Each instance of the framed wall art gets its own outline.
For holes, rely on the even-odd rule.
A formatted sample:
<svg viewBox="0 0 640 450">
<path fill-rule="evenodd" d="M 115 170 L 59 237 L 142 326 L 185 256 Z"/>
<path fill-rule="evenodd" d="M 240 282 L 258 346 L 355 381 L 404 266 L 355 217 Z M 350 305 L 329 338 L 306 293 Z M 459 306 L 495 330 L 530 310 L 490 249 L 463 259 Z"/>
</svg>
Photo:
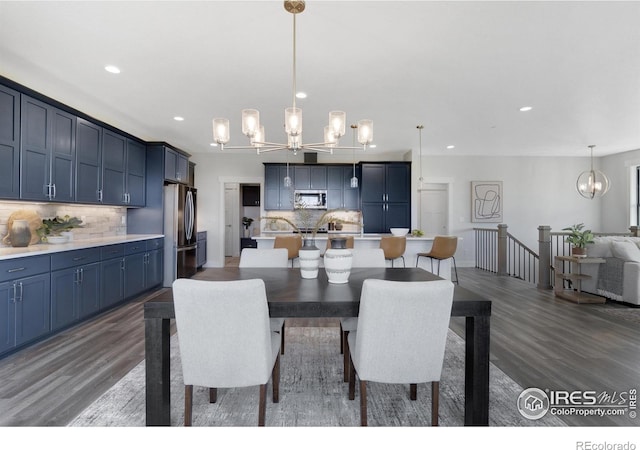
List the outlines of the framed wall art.
<svg viewBox="0 0 640 450">
<path fill-rule="evenodd" d="M 471 181 L 471 222 L 501 223 L 503 220 L 503 200 L 502 181 Z"/>
</svg>

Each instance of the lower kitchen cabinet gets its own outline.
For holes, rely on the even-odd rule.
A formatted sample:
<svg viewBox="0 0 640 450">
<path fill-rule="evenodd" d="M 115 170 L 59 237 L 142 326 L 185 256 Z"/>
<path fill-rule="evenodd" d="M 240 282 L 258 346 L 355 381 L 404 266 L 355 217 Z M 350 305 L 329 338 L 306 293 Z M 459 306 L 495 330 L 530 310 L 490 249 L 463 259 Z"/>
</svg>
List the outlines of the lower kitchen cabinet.
<svg viewBox="0 0 640 450">
<path fill-rule="evenodd" d="M 101 261 L 101 273 L 100 306 L 104 309 L 112 306 L 124 300 L 124 257 L 119 257 Z"/>
<path fill-rule="evenodd" d="M 50 273 L 33 276 L 0 283 L 0 353 L 3 353 L 21 345 L 34 340 L 50 332 Z"/>
<path fill-rule="evenodd" d="M 55 331 L 98 312 L 100 308 L 100 276 L 101 270 L 99 261 L 94 263 L 52 272 L 51 277 L 51 331 Z"/>
<path fill-rule="evenodd" d="M 197 233 L 197 243 L 196 252 L 197 268 L 199 269 L 204 266 L 207 260 L 207 254 L 206 250 L 207 244 L 207 231 L 201 231 Z"/>
<path fill-rule="evenodd" d="M 5 260 L 0 260 L 0 356 L 13 351 L 17 348 L 58 331 L 162 284 L 163 272 L 163 239 L 159 238 L 56 253 Z"/>
</svg>

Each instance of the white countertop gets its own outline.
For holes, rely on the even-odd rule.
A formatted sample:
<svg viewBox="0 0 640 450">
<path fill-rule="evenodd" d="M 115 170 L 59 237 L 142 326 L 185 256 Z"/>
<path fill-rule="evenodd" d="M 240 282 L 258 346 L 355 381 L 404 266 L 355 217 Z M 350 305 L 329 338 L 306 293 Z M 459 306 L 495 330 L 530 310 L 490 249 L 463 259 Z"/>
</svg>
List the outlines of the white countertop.
<svg viewBox="0 0 640 450">
<path fill-rule="evenodd" d="M 22 257 L 54 253 L 87 248 L 97 247 L 114 244 L 125 243 L 158 238 L 163 238 L 165 235 L 149 234 L 151 235 L 133 234 L 116 236 L 80 240 L 76 240 L 62 244 L 44 244 L 31 245 L 27 247 L 0 247 L 0 260 L 4 260 Z"/>
<path fill-rule="evenodd" d="M 355 240 L 379 240 L 383 236 L 393 236 L 390 234 L 386 234 L 366 233 L 361 236 L 359 233 L 351 233 L 347 232 L 343 233 L 339 232 L 331 232 L 327 233 L 317 233 L 314 239 L 318 240 L 327 239 L 331 235 L 332 237 L 338 235 L 349 236 L 353 236 Z M 265 232 L 259 236 L 252 236 L 252 239 L 258 240 L 262 239 L 267 240 L 271 240 L 275 239 L 275 235 L 298 235 L 290 232 Z M 421 237 L 406 236 L 407 240 L 426 241 L 432 241 L 434 237 L 423 236 Z M 269 233 L 275 234 L 270 237 Z"/>
</svg>

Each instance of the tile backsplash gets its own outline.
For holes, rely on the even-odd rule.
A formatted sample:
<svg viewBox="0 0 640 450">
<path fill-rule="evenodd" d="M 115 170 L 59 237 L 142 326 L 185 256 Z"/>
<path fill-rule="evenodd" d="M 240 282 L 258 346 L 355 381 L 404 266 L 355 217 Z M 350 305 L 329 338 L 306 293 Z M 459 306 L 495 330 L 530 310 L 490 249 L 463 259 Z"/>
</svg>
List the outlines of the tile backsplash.
<svg viewBox="0 0 640 450">
<path fill-rule="evenodd" d="M 19 210 L 26 210 L 35 211 L 42 219 L 51 218 L 58 216 L 62 217 L 66 215 L 77 217 L 83 221 L 83 227 L 74 229 L 74 240 L 79 240 L 121 235 L 126 234 L 126 208 L 124 207 L 59 204 L 26 203 L 16 202 L 0 202 L 0 247 L 3 246 L 1 239 L 7 235 L 7 221 L 12 213 Z"/>
</svg>

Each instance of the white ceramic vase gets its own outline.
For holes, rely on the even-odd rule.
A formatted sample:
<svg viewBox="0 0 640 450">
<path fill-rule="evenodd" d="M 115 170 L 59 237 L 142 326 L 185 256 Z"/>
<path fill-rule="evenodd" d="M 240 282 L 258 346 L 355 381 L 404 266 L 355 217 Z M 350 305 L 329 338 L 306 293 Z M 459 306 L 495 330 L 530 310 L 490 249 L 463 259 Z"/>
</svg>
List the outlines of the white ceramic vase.
<svg viewBox="0 0 640 450">
<path fill-rule="evenodd" d="M 353 256 L 351 250 L 346 248 L 331 248 L 326 250 L 324 257 L 324 266 L 329 282 L 335 284 L 343 284 L 348 282 L 351 269 Z"/>
<path fill-rule="evenodd" d="M 29 245 L 31 238 L 31 232 L 29 226 L 29 222 L 26 220 L 14 220 L 11 227 L 9 231 L 9 238 L 11 242 L 12 247 L 25 247 Z"/>
<path fill-rule="evenodd" d="M 317 278 L 320 259 L 320 250 L 315 245 L 311 246 L 304 245 L 299 251 L 299 261 L 301 277 L 307 279 Z"/>
</svg>

